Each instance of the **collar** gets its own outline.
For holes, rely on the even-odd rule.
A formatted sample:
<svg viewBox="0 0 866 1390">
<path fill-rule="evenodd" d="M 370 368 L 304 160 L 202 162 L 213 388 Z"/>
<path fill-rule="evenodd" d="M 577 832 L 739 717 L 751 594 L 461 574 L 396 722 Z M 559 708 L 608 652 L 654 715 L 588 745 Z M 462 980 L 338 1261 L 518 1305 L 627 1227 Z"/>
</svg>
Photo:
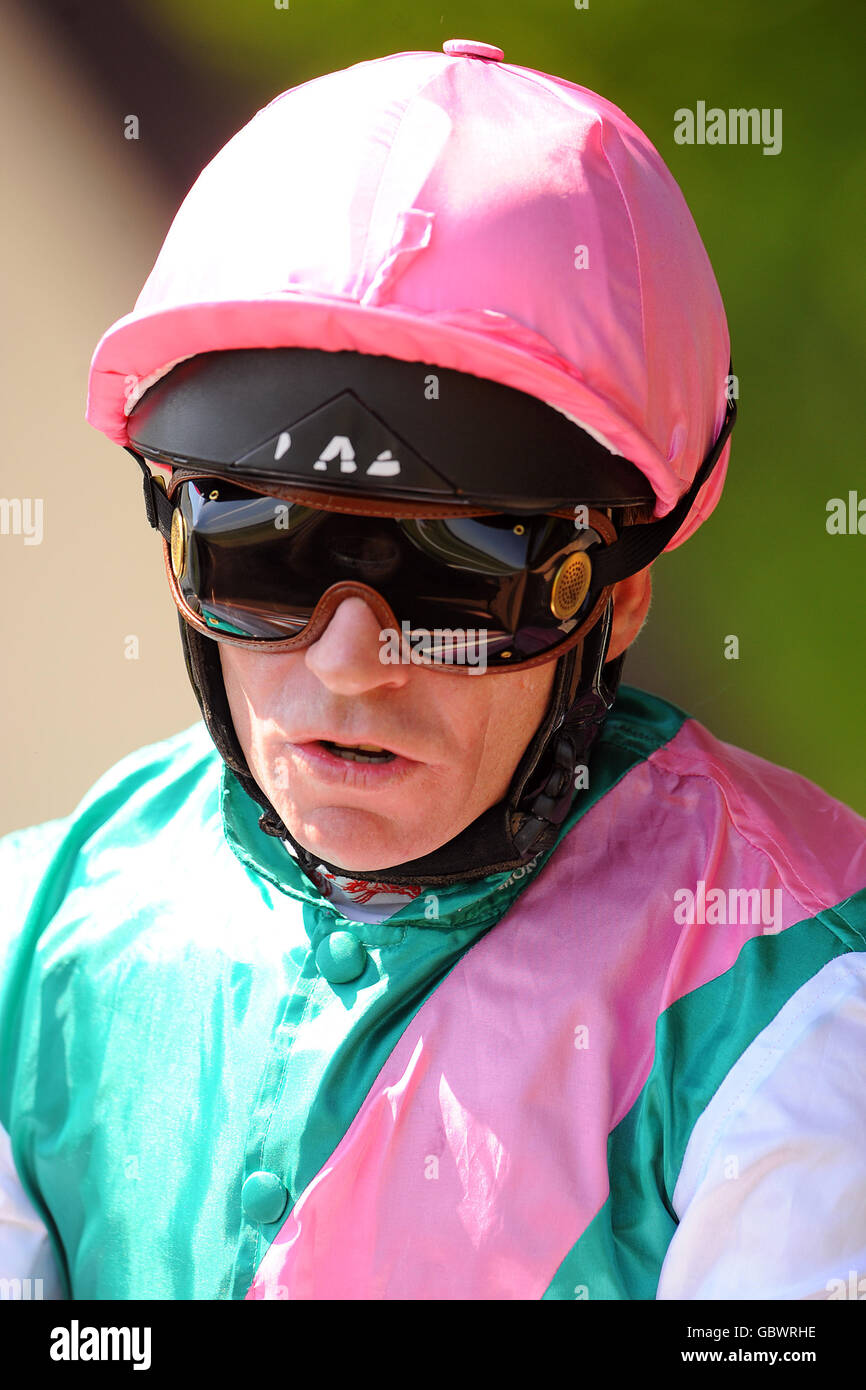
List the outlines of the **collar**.
<svg viewBox="0 0 866 1390">
<path fill-rule="evenodd" d="M 396 902 L 392 891 L 397 887 L 384 882 L 336 877 L 333 883 L 318 874 L 312 878 L 302 869 L 286 843 L 264 832 L 259 825 L 261 807 L 246 791 L 233 771 L 223 762 L 220 787 L 220 806 L 224 833 L 229 846 L 248 871 L 260 876 L 289 898 L 311 905 L 340 922 L 365 919 L 341 911 L 370 894 L 380 907 L 383 896 Z M 431 929 L 493 925 L 541 869 L 556 846 L 535 856 L 526 866 L 467 882 L 433 887 L 419 883 L 411 885 L 411 896 L 404 897 L 394 912 L 377 913 L 366 920 Z M 562 827 L 557 844 L 577 817 L 573 814 Z M 401 894 L 407 885 L 400 885 Z"/>
<path fill-rule="evenodd" d="M 518 895 L 540 872 L 578 821 L 639 761 L 674 734 L 686 715 L 652 696 L 624 687 L 595 745 L 589 765 L 588 786 L 578 791 L 552 845 L 534 856 L 525 866 L 466 882 L 433 887 L 414 881 L 412 896 L 387 917 L 388 926 L 452 929 L 456 926 L 486 926 L 498 921 Z M 258 823 L 262 807 L 245 790 L 238 778 L 223 760 L 221 775 L 220 802 L 224 833 L 231 849 L 249 871 L 264 878 L 285 895 L 310 905 L 342 922 L 362 919 L 346 917 L 339 904 L 348 907 L 346 899 L 372 892 L 376 898 L 383 892 L 382 883 L 349 879 L 356 887 L 351 891 L 338 881 L 333 885 L 342 889 L 342 896 L 327 892 L 328 879 L 318 884 L 309 878 L 282 841 L 263 831 Z"/>
<path fill-rule="evenodd" d="M 396 884 L 388 881 L 387 870 L 383 871 L 383 878 L 375 880 L 348 874 L 338 874 L 321 863 L 305 868 L 305 874 L 326 901 L 348 919 L 365 923 L 381 923 L 394 915 L 403 907 L 413 902 L 425 892 L 425 885 L 420 882 L 413 884 Z M 287 853 L 297 860 L 297 854 L 291 842 L 283 841 Z"/>
</svg>

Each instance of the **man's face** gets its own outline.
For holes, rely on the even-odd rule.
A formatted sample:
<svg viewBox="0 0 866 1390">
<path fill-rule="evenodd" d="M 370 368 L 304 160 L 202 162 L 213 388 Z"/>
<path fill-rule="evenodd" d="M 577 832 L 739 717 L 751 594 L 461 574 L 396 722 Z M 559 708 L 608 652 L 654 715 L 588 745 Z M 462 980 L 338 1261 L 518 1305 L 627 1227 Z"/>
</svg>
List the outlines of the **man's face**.
<svg viewBox="0 0 866 1390">
<path fill-rule="evenodd" d="M 555 661 L 521 672 L 454 673 L 411 664 L 382 664 L 379 621 L 361 598 L 344 599 L 319 640 L 297 653 L 266 653 L 220 643 L 221 663 L 234 726 L 251 771 L 297 842 L 324 860 L 353 871 L 379 871 L 421 857 L 445 844 L 505 794 L 519 760 L 547 709 L 555 673 Z M 371 744 L 398 755 L 388 762 L 347 761 L 321 740 L 346 745 Z"/>
</svg>

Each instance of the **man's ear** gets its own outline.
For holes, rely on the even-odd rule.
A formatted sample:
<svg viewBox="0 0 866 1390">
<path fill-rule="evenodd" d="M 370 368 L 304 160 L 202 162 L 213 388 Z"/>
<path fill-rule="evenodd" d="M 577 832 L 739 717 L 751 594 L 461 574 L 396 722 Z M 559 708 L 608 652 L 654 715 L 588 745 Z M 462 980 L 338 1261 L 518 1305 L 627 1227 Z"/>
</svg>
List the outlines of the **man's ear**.
<svg viewBox="0 0 866 1390">
<path fill-rule="evenodd" d="M 612 630 L 607 659 L 611 660 L 620 655 L 636 638 L 647 616 L 652 594 L 651 565 L 615 585 L 613 592 L 614 610 Z"/>
</svg>

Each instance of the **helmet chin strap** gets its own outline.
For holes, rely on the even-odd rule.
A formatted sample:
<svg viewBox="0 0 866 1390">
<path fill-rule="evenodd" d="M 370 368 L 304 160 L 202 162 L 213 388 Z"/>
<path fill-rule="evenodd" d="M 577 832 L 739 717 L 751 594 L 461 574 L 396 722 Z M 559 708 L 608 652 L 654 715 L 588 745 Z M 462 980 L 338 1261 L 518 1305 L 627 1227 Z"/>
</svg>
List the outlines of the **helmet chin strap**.
<svg viewBox="0 0 866 1390">
<path fill-rule="evenodd" d="M 426 855 L 397 866 L 367 871 L 329 863 L 303 846 L 292 836 L 263 790 L 253 778 L 236 735 L 225 689 L 217 642 L 195 631 L 178 615 L 187 672 L 208 730 L 221 756 L 249 795 L 264 809 L 258 824 L 265 833 L 290 841 L 300 866 L 308 876 L 320 864 L 333 873 L 398 885 L 420 883 L 443 887 L 522 867 L 551 846 L 574 801 L 577 770 L 588 763 L 590 752 L 616 697 L 624 656 L 607 661 L 614 605 L 609 601 L 601 618 L 579 644 L 558 661 L 548 710 L 518 764 L 506 795 L 444 845 Z"/>
</svg>

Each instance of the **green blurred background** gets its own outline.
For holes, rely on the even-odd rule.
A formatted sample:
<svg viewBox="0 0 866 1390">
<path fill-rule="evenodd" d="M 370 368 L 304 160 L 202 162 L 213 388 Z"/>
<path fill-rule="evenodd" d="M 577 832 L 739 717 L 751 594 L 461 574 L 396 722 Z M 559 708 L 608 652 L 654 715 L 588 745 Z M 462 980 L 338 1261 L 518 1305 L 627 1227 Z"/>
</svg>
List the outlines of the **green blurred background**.
<svg viewBox="0 0 866 1390">
<path fill-rule="evenodd" d="M 716 271 L 730 325 L 740 410 L 725 495 L 713 517 L 687 545 L 657 562 L 651 618 L 628 659 L 625 678 L 671 698 L 722 737 L 802 773 L 866 815 L 863 738 L 865 535 L 828 535 L 827 500 L 866 490 L 861 444 L 864 353 L 863 187 L 866 183 L 862 3 L 741 0 L 705 7 L 688 0 L 590 0 L 585 10 L 566 3 L 364 4 L 293 0 L 285 10 L 269 0 L 91 0 L 90 4 L 3 5 L 7 77 L 18 82 L 12 174 L 20 193 L 17 243 L 3 254 L 12 290 L 14 367 L 22 380 L 6 406 L 16 443 L 2 460 L 4 496 L 45 491 L 47 512 L 67 519 L 27 554 L 2 537 L 3 584 L 33 611 L 3 614 L 11 761 L 0 830 L 65 813 L 111 762 L 137 746 L 185 727 L 198 716 L 185 676 L 158 545 L 143 520 L 136 465 L 82 422 L 87 366 L 99 335 L 132 306 L 179 201 L 204 164 L 247 119 L 282 90 L 328 71 L 391 52 L 439 48 L 448 37 L 470 37 L 502 47 L 507 61 L 558 74 L 606 95 L 645 129 L 684 191 Z M 759 146 L 675 145 L 674 111 L 702 100 L 709 106 L 783 109 L 782 153 L 766 157 Z M 53 587 L 45 572 L 51 558 L 68 577 L 71 616 L 50 653 L 54 679 L 46 697 L 44 630 Z M 33 305 L 75 233 L 83 246 L 59 296 L 72 337 L 61 355 L 56 347 L 58 290 L 38 313 Z M 44 426 L 57 451 L 79 450 L 62 477 L 32 458 L 33 418 L 51 399 L 54 415 Z M 73 586 L 91 583 L 109 608 L 83 605 Z M 123 659 L 122 636 L 143 633 L 141 659 Z M 139 115 L 141 140 L 123 141 L 123 117 Z M 39 271 L 20 263 L 43 240 Z M 739 638 L 739 660 L 724 659 L 729 634 Z M 35 480 L 25 486 L 18 469 L 28 456 Z M 103 510 L 77 524 L 83 500 Z"/>
</svg>

